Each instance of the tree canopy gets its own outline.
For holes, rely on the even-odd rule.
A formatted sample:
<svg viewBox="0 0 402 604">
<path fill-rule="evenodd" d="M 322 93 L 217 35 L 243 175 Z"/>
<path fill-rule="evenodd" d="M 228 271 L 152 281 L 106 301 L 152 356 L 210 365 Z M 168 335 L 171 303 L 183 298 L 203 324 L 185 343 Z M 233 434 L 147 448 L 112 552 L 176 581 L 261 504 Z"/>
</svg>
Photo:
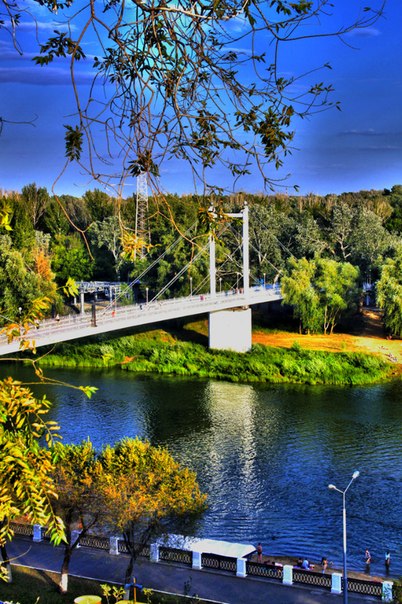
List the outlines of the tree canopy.
<svg viewBox="0 0 402 604">
<path fill-rule="evenodd" d="M 293 54 L 287 52 L 288 45 L 305 50 L 304 41 L 333 35 L 341 39 L 351 31 L 370 26 L 382 11 L 382 2 L 370 9 L 360 3 L 346 14 L 330 0 L 222 0 L 218 2 L 179 0 L 173 4 L 154 0 L 133 0 L 132 4 L 118 0 L 90 1 L 83 5 L 76 0 L 18 0 L 11 2 L 3 0 L 1 28 L 10 32 L 17 50 L 22 53 L 18 38 L 18 27 L 30 15 L 35 21 L 38 7 L 47 7 L 50 21 L 57 12 L 59 25 L 48 39 L 40 40 L 38 52 L 34 59 L 40 69 L 58 60 L 69 60 L 77 117 L 65 126 L 66 160 L 63 170 L 74 160 L 97 182 L 113 187 L 120 196 L 126 178 L 146 172 L 153 176 L 153 185 L 157 189 L 157 177 L 165 160 L 174 157 L 187 163 L 206 192 L 216 190 L 213 168 L 220 164 L 235 180 L 255 168 L 260 171 L 265 188 L 275 184 L 275 169 L 282 166 L 284 158 L 291 150 L 297 120 L 339 104 L 331 98 L 332 87 L 319 72 L 330 67 L 326 60 L 315 61 L 315 54 L 305 53 L 305 71 L 297 72 Z M 89 62 L 93 71 L 88 87 L 83 85 L 80 76 Z"/>
<path fill-rule="evenodd" d="M 284 302 L 293 306 L 295 316 L 300 317 L 301 327 L 309 333 L 322 331 L 326 333 L 332 333 L 341 313 L 347 310 L 350 305 L 356 300 L 357 280 L 359 275 L 358 269 L 350 264 L 317 257 L 310 261 L 305 258 L 298 260 L 292 258 L 289 262 L 289 273 L 282 278 L 282 290 Z"/>
<path fill-rule="evenodd" d="M 13 536 L 12 521 L 24 515 L 32 522 L 47 526 L 55 543 L 59 543 L 64 537 L 64 529 L 62 521 L 54 512 L 52 502 L 57 496 L 51 473 L 53 469 L 53 458 L 49 447 L 52 443 L 58 427 L 54 422 L 45 420 L 43 416 L 48 412 L 50 404 L 46 397 L 38 400 L 27 387 L 9 377 L 0 382 L 0 544 L 3 560 L 7 561 L 6 544 Z M 40 439 L 44 439 L 48 446 L 40 446 Z"/>
<path fill-rule="evenodd" d="M 379 306 L 384 310 L 384 324 L 389 333 L 401 337 L 402 335 L 402 245 L 400 245 L 394 257 L 387 258 L 382 267 L 380 279 L 377 284 L 377 299 Z"/>
<path fill-rule="evenodd" d="M 104 491 L 107 503 L 107 523 L 117 531 L 122 533 L 131 559 L 126 572 L 127 583 L 131 581 L 134 562 L 138 554 L 151 537 L 175 530 L 179 526 L 181 531 L 185 530 L 186 522 L 200 514 L 205 508 L 206 496 L 201 493 L 195 473 L 177 463 L 165 448 L 153 446 L 148 442 L 137 439 L 125 439 L 113 446 L 107 446 L 102 452 L 100 458 L 105 478 Z"/>
</svg>

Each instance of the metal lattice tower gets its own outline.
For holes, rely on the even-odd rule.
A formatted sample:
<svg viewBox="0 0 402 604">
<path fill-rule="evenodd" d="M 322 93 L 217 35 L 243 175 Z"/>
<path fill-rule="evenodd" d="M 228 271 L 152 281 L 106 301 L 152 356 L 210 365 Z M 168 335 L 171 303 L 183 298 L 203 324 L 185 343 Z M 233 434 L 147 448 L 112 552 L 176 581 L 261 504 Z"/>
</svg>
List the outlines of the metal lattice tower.
<svg viewBox="0 0 402 604">
<path fill-rule="evenodd" d="M 146 247 L 150 242 L 150 234 L 148 222 L 148 181 L 147 172 L 137 175 L 137 182 L 136 204 L 135 227 L 135 232 L 136 238 L 141 240 L 143 243 L 138 250 L 139 258 L 144 258 L 146 254 Z"/>
</svg>

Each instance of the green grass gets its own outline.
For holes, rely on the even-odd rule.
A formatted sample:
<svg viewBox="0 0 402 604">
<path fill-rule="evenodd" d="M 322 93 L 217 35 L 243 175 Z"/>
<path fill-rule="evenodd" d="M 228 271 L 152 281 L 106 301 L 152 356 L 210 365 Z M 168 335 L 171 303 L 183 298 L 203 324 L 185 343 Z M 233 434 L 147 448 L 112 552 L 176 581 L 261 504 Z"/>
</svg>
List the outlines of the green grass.
<svg viewBox="0 0 402 604">
<path fill-rule="evenodd" d="M 234 382 L 286 383 L 342 385 L 361 385 L 382 381 L 390 377 L 391 365 L 371 354 L 342 352 L 336 353 L 303 349 L 299 344 L 295 344 L 289 349 L 270 347 L 259 345 L 254 346 L 250 352 L 242 354 L 228 351 L 211 351 L 204 345 L 181 340 L 177 337 L 162 331 L 152 331 L 145 333 L 113 339 L 109 337 L 101 339 L 95 343 L 79 344 L 71 343 L 60 345 L 57 354 L 49 354 L 40 361 L 41 366 L 60 367 L 83 367 L 104 368 L 119 367 L 123 370 L 139 373 L 155 373 L 200 378 L 209 378 Z"/>
<path fill-rule="evenodd" d="M 12 566 L 13 580 L 11 584 L 0 582 L 0 599 L 5 600 L 10 600 L 24 604 L 35 604 L 39 597 L 39 604 L 72 604 L 77 596 L 88 594 L 102 595 L 102 591 L 99 583 L 92 581 L 70 577 L 69 582 L 69 592 L 63 595 L 59 593 L 57 583 L 59 578 L 58 574 L 45 571 L 31 569 L 20 566 Z"/>
<path fill-rule="evenodd" d="M 67 594 L 60 594 L 57 585 L 59 574 L 50 572 L 32 569 L 20 566 L 13 566 L 13 582 L 9 584 L 0 580 L 0 600 L 10 601 L 21 604 L 63 604 L 72 604 L 77 596 L 92 594 L 102 596 L 101 582 L 69 576 L 69 589 Z M 137 595 L 137 603 L 144 602 L 151 604 L 191 604 L 196 602 L 200 604 L 204 602 L 195 598 L 187 598 L 153 592 L 151 596 L 147 597 L 142 596 L 141 601 Z M 109 604 L 115 604 L 115 599 L 112 595 L 109 599 Z M 102 597 L 102 603 L 107 604 L 107 599 Z"/>
</svg>

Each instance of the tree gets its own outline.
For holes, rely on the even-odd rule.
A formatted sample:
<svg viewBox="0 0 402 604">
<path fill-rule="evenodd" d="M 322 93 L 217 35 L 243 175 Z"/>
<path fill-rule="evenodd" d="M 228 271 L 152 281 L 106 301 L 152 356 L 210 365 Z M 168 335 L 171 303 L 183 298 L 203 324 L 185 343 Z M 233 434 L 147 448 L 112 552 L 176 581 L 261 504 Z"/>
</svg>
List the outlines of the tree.
<svg viewBox="0 0 402 604">
<path fill-rule="evenodd" d="M 22 200 L 30 217 L 30 221 L 34 228 L 37 228 L 39 222 L 46 210 L 49 199 L 49 195 L 45 187 L 37 187 L 36 183 L 31 183 L 31 184 L 24 186 L 21 193 Z"/>
<path fill-rule="evenodd" d="M 1 315 L 0 324 L 9 321 L 21 321 L 30 310 L 35 301 L 41 297 L 52 298 L 52 302 L 56 297 L 56 286 L 54 282 L 54 276 L 50 270 L 47 256 L 43 248 L 37 245 L 30 252 L 31 258 L 25 253 L 25 259 L 22 253 L 14 248 L 9 235 L 0 235 L 0 284 L 1 298 L 0 309 Z"/>
<path fill-rule="evenodd" d="M 99 221 L 94 222 L 89 229 L 89 238 L 92 245 L 92 250 L 95 246 L 94 255 L 97 259 L 97 266 L 105 255 L 105 250 L 109 253 L 113 261 L 113 265 L 110 272 L 114 273 L 114 278 L 120 274 L 120 269 L 124 261 L 122 255 L 121 232 L 118 218 L 114 215 Z M 109 267 L 111 263 L 109 257 Z M 102 270 L 105 270 L 104 265 Z"/>
<path fill-rule="evenodd" d="M 72 554 L 82 538 L 96 525 L 101 521 L 104 516 L 106 506 L 101 487 L 102 468 L 91 442 L 89 440 L 77 445 L 64 445 L 60 443 L 56 443 L 53 450 L 56 460 L 55 466 L 52 475 L 57 496 L 53 503 L 54 510 L 63 521 L 65 528 L 65 536 L 64 553 L 59 586 L 62 593 L 66 593 L 68 589 L 68 578 L 69 566 Z M 74 529 L 79 531 L 74 533 Z"/>
<path fill-rule="evenodd" d="M 323 311 L 323 330 L 326 335 L 328 333 L 332 334 L 342 312 L 353 306 L 357 299 L 358 293 L 358 287 L 359 269 L 348 263 L 341 263 L 328 259 L 318 259 L 316 263 L 317 267 L 315 282 L 315 286 L 318 291 L 320 301 L 320 305 Z"/>
<path fill-rule="evenodd" d="M 56 274 L 57 283 L 65 283 L 68 279 L 81 280 L 87 280 L 91 279 L 94 261 L 89 256 L 81 239 L 75 234 L 66 236 L 60 235 L 56 237 L 56 242 L 52 249 L 52 268 Z"/>
<path fill-rule="evenodd" d="M 318 293 L 314 287 L 313 282 L 316 268 L 315 261 L 309 261 L 305 258 L 298 260 L 292 258 L 289 262 L 289 274 L 282 277 L 281 284 L 281 289 L 283 296 L 283 302 L 292 306 L 294 311 L 294 315 L 300 319 L 300 332 L 303 328 L 307 333 L 320 331 L 322 327 L 322 310 L 320 306 Z"/>
<path fill-rule="evenodd" d="M 332 333 L 341 313 L 347 310 L 357 298 L 357 282 L 359 275 L 358 269 L 349 263 L 343 263 L 317 257 L 313 260 L 308 260 L 304 258 L 297 260 L 293 258 L 289 261 L 290 272 L 282 278 L 281 287 L 285 303 L 293 306 L 295 316 L 299 317 L 302 328 L 308 332 L 322 331 L 326 334 Z"/>
<path fill-rule="evenodd" d="M 96 189 L 93 191 L 88 191 L 84 194 L 83 198 L 87 211 L 88 211 L 92 221 L 101 222 L 112 217 L 115 211 L 114 203 L 112 198 L 102 191 Z"/>
<path fill-rule="evenodd" d="M 194 472 L 182 467 L 176 462 L 165 448 L 152 446 L 149 442 L 145 442 L 138 439 L 124 439 L 113 447 L 107 445 L 100 457 L 105 478 L 104 491 L 108 509 L 107 523 L 123 534 L 130 558 L 126 573 L 126 582 L 131 583 L 134 564 L 139 553 L 154 535 L 170 532 L 179 526 L 182 531 L 190 519 L 195 517 L 204 509 L 206 496 L 201 493 Z"/>
<path fill-rule="evenodd" d="M 4 2 L 7 21 L 2 27 L 9 27 L 18 46 L 18 28 L 23 14 L 24 18 L 38 6 L 49 8 L 50 21 L 58 10 L 65 19 L 51 37 L 40 44 L 40 52 L 34 59 L 39 66 L 46 66 L 59 57 L 69 59 L 73 87 L 77 105 L 77 121 L 66 125 L 66 167 L 74 160 L 99 183 L 114 186 L 120 191 L 126 179 L 144 172 L 151 174 L 155 188 L 161 164 L 172 156 L 187 162 L 206 190 L 216 189 L 214 166 L 219 163 L 236 179 L 249 173 L 251 164 L 260 169 L 265 186 L 272 187 L 275 181 L 268 169 L 282 167 L 284 156 L 290 153 L 296 120 L 336 105 L 330 98 L 332 87 L 313 75 L 320 68 L 330 67 L 306 60 L 306 74 L 295 73 L 288 61 L 291 54 L 283 50 L 290 42 L 303 48 L 304 40 L 331 35 L 331 18 L 334 18 L 333 35 L 341 38 L 353 29 L 366 27 L 374 23 L 381 11 L 365 8 L 361 16 L 339 27 L 335 4 L 327 0 L 263 0 L 206 2 L 183 0 L 173 3 L 134 0 L 133 4 L 112 0 L 99 5 L 93 0 L 83 7 L 75 0 L 67 2 L 54 0 Z M 86 88 L 78 84 L 79 69 L 92 56 L 93 82 Z"/>
<path fill-rule="evenodd" d="M 62 519 L 53 512 L 52 501 L 57 497 L 51 474 L 53 467 L 53 458 L 49 447 L 53 442 L 58 426 L 53 421 L 44 421 L 43 416 L 48 412 L 50 404 L 46 397 L 39 399 L 35 398 L 30 390 L 17 381 L 9 377 L 0 382 L 0 549 L 3 560 L 8 567 L 9 580 L 11 579 L 10 568 L 7 562 L 6 542 L 13 537 L 12 521 L 24 515 L 30 522 L 47 526 L 51 533 L 51 540 L 57 545 L 64 537 Z M 40 445 L 41 438 L 46 442 L 46 447 Z"/>
<path fill-rule="evenodd" d="M 388 258 L 382 266 L 381 275 L 380 279 L 377 284 L 377 301 L 384 313 L 384 325 L 391 335 L 402 337 L 402 245 L 400 245 L 396 251 L 394 258 Z"/>
</svg>

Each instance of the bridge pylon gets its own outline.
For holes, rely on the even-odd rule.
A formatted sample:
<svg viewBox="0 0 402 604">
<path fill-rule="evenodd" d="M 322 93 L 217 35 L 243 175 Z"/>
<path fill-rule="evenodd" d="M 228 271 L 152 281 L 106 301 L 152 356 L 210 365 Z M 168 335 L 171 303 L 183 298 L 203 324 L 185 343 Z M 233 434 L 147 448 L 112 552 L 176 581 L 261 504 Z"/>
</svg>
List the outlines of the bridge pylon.
<svg viewBox="0 0 402 604">
<path fill-rule="evenodd" d="M 252 320 L 251 309 L 247 306 L 242 306 L 236 308 L 211 312 L 209 314 L 209 348 L 228 350 L 232 350 L 238 352 L 246 352 L 251 349 L 252 341 Z M 229 217 L 242 219 L 243 284 L 243 295 L 248 296 L 250 291 L 249 278 L 249 209 L 246 202 L 243 210 L 238 213 L 231 213 L 227 214 Z M 216 271 L 215 248 L 215 240 L 211 234 L 209 247 L 210 255 L 210 294 L 212 298 L 216 298 Z"/>
</svg>

